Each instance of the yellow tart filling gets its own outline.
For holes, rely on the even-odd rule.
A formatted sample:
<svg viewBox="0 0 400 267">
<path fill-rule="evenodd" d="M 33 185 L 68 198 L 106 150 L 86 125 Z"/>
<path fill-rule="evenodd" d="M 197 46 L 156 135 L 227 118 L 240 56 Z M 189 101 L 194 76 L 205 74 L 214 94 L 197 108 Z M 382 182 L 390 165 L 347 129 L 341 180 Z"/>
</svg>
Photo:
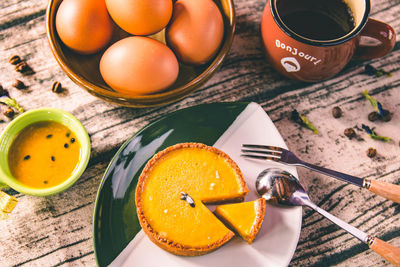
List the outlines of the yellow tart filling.
<svg viewBox="0 0 400 267">
<path fill-rule="evenodd" d="M 253 241 L 261 227 L 262 222 L 265 214 L 265 199 L 261 198 L 254 201 L 240 203 L 221 205 L 216 207 L 215 214 L 230 226 L 244 239 L 250 243 Z"/>
<path fill-rule="evenodd" d="M 234 234 L 202 203 L 211 203 L 229 200 L 242 199 L 248 191 L 237 165 L 224 154 L 216 153 L 216 149 L 200 144 L 190 143 L 178 148 L 172 147 L 156 155 L 145 168 L 139 181 L 136 198 L 139 218 L 143 227 L 155 234 L 158 239 L 165 239 L 166 244 L 170 241 L 177 246 L 185 248 L 203 248 L 207 251 L 211 244 L 226 243 Z"/>
</svg>

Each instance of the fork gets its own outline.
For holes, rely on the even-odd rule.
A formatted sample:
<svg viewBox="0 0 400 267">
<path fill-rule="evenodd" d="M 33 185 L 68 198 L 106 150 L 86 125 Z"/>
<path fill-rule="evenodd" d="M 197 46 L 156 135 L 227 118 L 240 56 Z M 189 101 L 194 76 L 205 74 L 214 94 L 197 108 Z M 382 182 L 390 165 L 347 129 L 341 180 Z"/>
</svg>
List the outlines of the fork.
<svg viewBox="0 0 400 267">
<path fill-rule="evenodd" d="M 242 152 L 241 156 L 247 158 L 251 159 L 266 160 L 284 163 L 289 165 L 293 165 L 305 167 L 311 170 L 316 171 L 321 173 L 361 187 L 367 189 L 372 192 L 385 198 L 395 202 L 400 203 L 400 186 L 393 184 L 375 180 L 357 177 L 308 163 L 300 159 L 292 152 L 286 149 L 279 147 L 266 145 L 246 144 L 242 144 Z"/>
</svg>

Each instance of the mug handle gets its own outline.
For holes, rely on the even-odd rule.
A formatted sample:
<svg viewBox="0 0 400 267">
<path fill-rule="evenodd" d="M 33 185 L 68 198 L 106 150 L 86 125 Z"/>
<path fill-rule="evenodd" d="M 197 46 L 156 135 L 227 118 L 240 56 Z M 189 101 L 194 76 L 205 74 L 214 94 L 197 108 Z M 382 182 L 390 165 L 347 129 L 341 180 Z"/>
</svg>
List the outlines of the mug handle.
<svg viewBox="0 0 400 267">
<path fill-rule="evenodd" d="M 376 45 L 372 46 L 368 45 L 359 45 L 356 50 L 354 57 L 363 60 L 367 60 L 381 57 L 385 55 L 391 51 L 394 47 L 396 40 L 396 35 L 394 29 L 389 25 L 380 21 L 369 18 L 365 26 L 360 34 L 361 37 L 364 36 L 370 37 L 381 42 Z"/>
<path fill-rule="evenodd" d="M 0 220 L 5 219 L 6 219 L 9 217 L 9 213 L 14 209 L 18 201 L 16 198 L 7 194 L 2 191 L 0 191 Z"/>
</svg>

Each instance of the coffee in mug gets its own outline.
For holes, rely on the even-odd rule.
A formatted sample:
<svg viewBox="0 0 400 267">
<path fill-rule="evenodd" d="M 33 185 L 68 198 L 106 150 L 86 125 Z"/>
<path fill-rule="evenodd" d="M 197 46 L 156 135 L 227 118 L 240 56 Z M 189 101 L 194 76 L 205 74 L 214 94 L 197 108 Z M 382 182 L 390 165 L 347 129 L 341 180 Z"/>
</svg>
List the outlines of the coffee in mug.
<svg viewBox="0 0 400 267">
<path fill-rule="evenodd" d="M 303 37 L 315 40 L 331 40 L 339 38 L 349 33 L 354 27 L 354 17 L 349 7 L 341 0 L 301 0 L 282 0 L 277 3 L 277 10 L 280 15 L 282 22 L 292 31 Z"/>
<path fill-rule="evenodd" d="M 293 79 L 309 82 L 315 82 L 329 78 L 338 73 L 354 57 L 362 59 L 370 59 L 384 56 L 393 49 L 396 38 L 394 30 L 387 24 L 368 18 L 370 7 L 370 0 L 269 0 L 264 10 L 261 25 L 262 37 L 267 59 L 275 69 L 284 75 Z M 378 40 L 379 44 L 372 46 L 360 45 L 360 36 L 367 36 Z"/>
</svg>

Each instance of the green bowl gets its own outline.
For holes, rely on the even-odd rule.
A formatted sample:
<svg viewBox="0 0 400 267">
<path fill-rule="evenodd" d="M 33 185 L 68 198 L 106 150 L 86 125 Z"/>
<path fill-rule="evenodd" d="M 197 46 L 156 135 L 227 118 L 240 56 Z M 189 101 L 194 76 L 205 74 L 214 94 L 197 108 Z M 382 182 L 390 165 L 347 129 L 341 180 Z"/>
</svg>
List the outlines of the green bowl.
<svg viewBox="0 0 400 267">
<path fill-rule="evenodd" d="M 59 109 L 49 108 L 40 108 L 23 113 L 9 123 L 0 136 L 0 184 L 4 184 L 23 194 L 39 196 L 47 196 L 61 192 L 72 186 L 83 173 L 89 161 L 91 148 L 89 137 L 84 127 L 78 119 L 68 112 Z M 81 145 L 81 151 L 78 164 L 72 173 L 70 177 L 60 184 L 49 188 L 35 188 L 25 185 L 14 178 L 11 173 L 8 164 L 8 155 L 11 144 L 18 134 L 26 127 L 38 121 L 52 121 L 60 123 L 67 127 L 74 132 Z"/>
</svg>

